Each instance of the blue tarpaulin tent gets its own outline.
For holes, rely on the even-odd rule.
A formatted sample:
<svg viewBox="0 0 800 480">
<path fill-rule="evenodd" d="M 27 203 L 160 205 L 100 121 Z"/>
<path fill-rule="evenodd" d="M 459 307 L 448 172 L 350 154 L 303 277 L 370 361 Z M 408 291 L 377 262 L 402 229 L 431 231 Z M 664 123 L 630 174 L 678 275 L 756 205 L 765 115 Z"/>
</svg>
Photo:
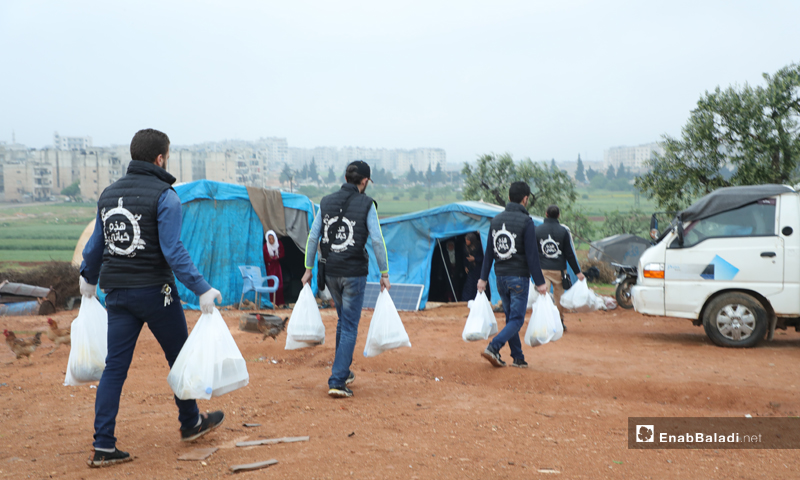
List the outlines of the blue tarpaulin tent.
<svg viewBox="0 0 800 480">
<path fill-rule="evenodd" d="M 243 282 L 238 266 L 243 265 L 260 266 L 264 272 L 262 245 L 264 231 L 261 221 L 252 206 L 245 186 L 202 180 L 175 186 L 183 206 L 181 240 L 201 273 L 210 284 L 222 293 L 223 305 L 238 304 L 242 292 Z M 281 192 L 283 207 L 307 212 L 309 229 L 316 213 L 313 203 L 304 195 Z M 187 308 L 197 308 L 199 301 L 195 295 L 178 282 L 178 290 L 182 300 L 187 303 Z M 316 272 L 313 273 L 312 287 L 316 292 Z M 263 303 L 271 307 L 265 294 Z M 302 242 L 301 250 L 305 249 L 305 238 Z"/>
<path fill-rule="evenodd" d="M 485 249 L 487 243 L 491 219 L 505 209 L 498 206 L 474 201 L 464 201 L 404 215 L 382 219 L 380 223 L 388 252 L 390 281 L 394 283 L 415 284 L 423 284 L 424 288 L 420 308 L 424 308 L 429 296 L 431 277 L 431 267 L 436 241 L 443 239 L 476 231 L 480 233 L 481 242 Z M 366 242 L 370 255 L 370 270 L 368 281 L 378 283 L 380 275 L 370 242 Z M 489 281 L 492 292 L 496 292 L 496 279 L 493 268 L 490 274 Z M 532 216 L 535 225 L 542 224 L 542 218 Z M 499 295 L 492 295 L 492 302 L 497 303 Z"/>
</svg>

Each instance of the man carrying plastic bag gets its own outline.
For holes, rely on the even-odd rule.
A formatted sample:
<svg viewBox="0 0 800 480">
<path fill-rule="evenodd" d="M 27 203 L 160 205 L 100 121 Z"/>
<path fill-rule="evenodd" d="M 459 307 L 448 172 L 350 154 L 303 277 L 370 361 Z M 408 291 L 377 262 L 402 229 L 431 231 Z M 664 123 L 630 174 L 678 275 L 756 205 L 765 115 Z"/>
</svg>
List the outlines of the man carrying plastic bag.
<svg viewBox="0 0 800 480">
<path fill-rule="evenodd" d="M 530 188 L 526 182 L 513 182 L 509 189 L 509 201 L 504 211 L 493 218 L 490 228 L 490 234 L 478 287 L 479 293 L 485 290 L 489 273 L 494 261 L 498 290 L 506 317 L 506 326 L 493 339 L 482 354 L 494 367 L 503 367 L 507 365 L 500 357 L 500 349 L 508 342 L 514 367 L 527 368 L 528 364 L 524 359 L 519 332 L 524 323 L 529 287 L 529 278 L 532 277 L 538 292 L 543 295 L 546 291 L 544 278 L 540 266 L 534 224 L 526 209 L 529 199 L 533 200 Z"/>
<path fill-rule="evenodd" d="M 100 380 L 105 367 L 105 362 L 107 354 L 107 338 L 108 320 L 107 313 L 96 297 L 83 296 L 78 316 L 70 325 L 71 343 L 67 369 L 64 386 L 77 386 Z"/>
<path fill-rule="evenodd" d="M 170 143 L 167 134 L 147 128 L 136 133 L 130 144 L 131 159 L 126 175 L 105 189 L 100 196 L 94 232 L 84 248 L 79 287 L 83 296 L 95 297 L 98 283 L 106 294 L 108 322 L 106 366 L 97 389 L 95 404 L 94 457 L 88 462 L 90 467 L 101 467 L 133 460 L 129 454 L 116 448 L 115 428 L 121 393 L 140 331 L 146 323 L 163 350 L 168 363 L 171 368 L 188 337 L 187 325 L 175 283 L 175 278 L 197 295 L 204 313 L 213 313 L 215 299 L 222 301 L 220 292 L 209 285 L 194 265 L 180 238 L 182 219 L 180 198 L 170 186 L 177 180 L 166 171 Z M 192 441 L 218 427 L 225 419 L 222 411 L 201 415 L 195 400 L 181 400 L 175 397 L 182 441 Z"/>
<path fill-rule="evenodd" d="M 470 302 L 470 311 L 462 335 L 463 341 L 473 341 L 486 340 L 492 335 L 496 334 L 498 330 L 497 323 L 491 304 L 486 296 L 485 292 L 479 292 L 474 301 Z"/>
<path fill-rule="evenodd" d="M 364 193 L 370 180 L 370 166 L 364 161 L 355 161 L 348 165 L 345 174 L 346 182 L 339 191 L 323 197 L 320 203 L 320 212 L 313 222 L 306 245 L 305 272 L 301 282 L 306 285 L 310 282 L 318 244 L 320 252 L 319 268 L 322 273 L 317 287 L 321 289 L 327 286 L 334 300 L 338 318 L 336 336 L 336 351 L 328 386 L 328 395 L 337 398 L 353 397 L 353 393 L 348 386 L 356 377 L 350 369 L 357 336 L 369 267 L 366 245 L 367 240 L 371 241 L 381 275 L 381 291 L 390 289 L 388 274 L 388 259 L 381 231 L 375 202 Z"/>
<path fill-rule="evenodd" d="M 218 310 L 214 308 L 212 313 L 203 313 L 189 336 L 168 375 L 168 383 L 177 397 L 182 400 L 197 399 L 208 399 L 222 395 L 243 387 L 250 383 L 245 361 L 233 338 L 227 325 Z"/>
<path fill-rule="evenodd" d="M 364 357 L 373 357 L 385 351 L 402 347 L 411 347 L 410 341 L 401 319 L 387 289 L 383 291 L 379 294 L 370 324 L 366 341 L 364 353 Z"/>
</svg>

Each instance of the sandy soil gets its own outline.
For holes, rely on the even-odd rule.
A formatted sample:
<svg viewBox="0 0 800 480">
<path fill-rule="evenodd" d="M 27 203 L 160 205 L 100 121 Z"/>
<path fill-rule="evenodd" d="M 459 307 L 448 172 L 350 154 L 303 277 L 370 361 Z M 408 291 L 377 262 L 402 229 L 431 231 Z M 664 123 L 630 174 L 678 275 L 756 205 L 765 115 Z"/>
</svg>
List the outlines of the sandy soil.
<svg viewBox="0 0 800 480">
<path fill-rule="evenodd" d="M 321 347 L 284 351 L 285 333 L 276 342 L 237 330 L 239 311 L 223 312 L 249 367 L 250 386 L 199 405 L 202 410 L 222 409 L 227 413 L 224 426 L 190 446 L 179 442 L 177 414 L 166 378 L 169 368 L 149 330 L 143 330 L 123 394 L 117 430 L 118 447 L 136 456 L 132 463 L 91 471 L 84 462 L 90 456 L 95 388 L 62 386 L 69 351 L 63 347 L 47 358 L 48 339 L 33 356 L 33 365 L 0 365 L 2 421 L 0 431 L 0 478 L 212 478 L 229 475 L 228 466 L 277 458 L 278 464 L 261 471 L 236 474 L 243 478 L 401 478 L 405 479 L 570 478 L 796 478 L 800 460 L 795 450 L 628 450 L 626 432 L 627 416 L 786 416 L 800 414 L 798 359 L 800 355 L 800 333 L 776 333 L 776 341 L 746 351 L 713 347 L 700 328 L 680 319 L 649 318 L 624 310 L 567 316 L 568 332 L 559 342 L 534 349 L 524 347 L 531 369 L 495 369 L 479 356 L 486 342 L 465 343 L 459 338 L 468 311 L 464 305 L 401 315 L 414 346 L 367 359 L 361 355 L 371 312 L 363 313 L 353 370 L 357 376 L 352 399 L 333 400 L 325 392 L 334 350 L 335 318 L 332 310 L 323 310 L 328 342 Z M 309 435 L 310 442 L 243 448 L 233 446 L 237 440 Z M 45 317 L 2 318 L 3 328 L 31 331 L 46 328 Z M 220 447 L 204 464 L 177 460 L 178 456 L 195 447 Z M 70 322 L 76 313 L 65 312 L 54 317 L 63 324 Z M 0 362 L 14 359 L 3 345 Z M 244 428 L 244 422 L 261 423 L 260 427 Z M 187 313 L 191 327 L 199 314 Z M 561 473 L 541 473 L 548 468 Z"/>
</svg>

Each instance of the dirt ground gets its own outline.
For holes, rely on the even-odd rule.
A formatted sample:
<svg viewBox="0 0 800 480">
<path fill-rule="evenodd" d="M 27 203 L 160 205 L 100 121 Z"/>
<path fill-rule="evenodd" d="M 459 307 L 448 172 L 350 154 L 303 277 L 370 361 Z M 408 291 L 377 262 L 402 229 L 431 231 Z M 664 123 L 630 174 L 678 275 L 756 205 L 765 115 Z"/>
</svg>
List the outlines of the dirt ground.
<svg viewBox="0 0 800 480">
<path fill-rule="evenodd" d="M 238 331 L 239 311 L 222 312 L 248 364 L 251 385 L 219 398 L 199 402 L 201 410 L 224 409 L 225 425 L 192 445 L 179 442 L 177 412 L 166 378 L 169 370 L 157 343 L 146 328 L 141 335 L 123 394 L 117 427 L 118 447 L 136 456 L 134 462 L 94 471 L 85 466 L 91 450 L 95 388 L 62 386 L 68 355 L 66 347 L 45 358 L 51 344 L 47 338 L 33 357 L 33 365 L 0 365 L 2 424 L 0 431 L 0 478 L 213 478 L 231 475 L 229 466 L 277 458 L 279 463 L 264 470 L 235 474 L 242 478 L 320 479 L 325 478 L 479 479 L 498 478 L 797 478 L 800 458 L 793 450 L 628 450 L 626 432 L 628 416 L 795 416 L 800 414 L 800 361 L 800 334 L 778 332 L 774 341 L 746 351 L 715 347 L 687 320 L 645 317 L 627 310 L 567 315 L 568 332 L 560 341 L 537 348 L 524 347 L 531 369 L 493 368 L 480 355 L 487 342 L 466 343 L 459 338 L 468 312 L 465 305 L 401 314 L 413 346 L 366 359 L 361 355 L 372 311 L 363 314 L 354 364 L 353 399 L 330 399 L 326 387 L 334 352 L 335 319 L 333 310 L 322 310 L 327 332 L 326 345 L 294 351 L 284 351 L 285 334 L 260 344 L 261 336 Z M 28 331 L 46 328 L 45 317 L 4 317 L 3 328 Z M 310 435 L 310 442 L 237 448 L 236 441 Z M 195 447 L 220 447 L 205 463 L 180 461 L 176 458 Z M 63 326 L 72 320 L 77 312 L 63 312 L 54 317 Z M 190 327 L 198 320 L 198 312 L 187 312 Z M 3 345 L 0 362 L 14 359 Z M 260 427 L 246 428 L 242 423 L 260 423 Z M 507 347 L 500 353 L 510 361 Z"/>
</svg>

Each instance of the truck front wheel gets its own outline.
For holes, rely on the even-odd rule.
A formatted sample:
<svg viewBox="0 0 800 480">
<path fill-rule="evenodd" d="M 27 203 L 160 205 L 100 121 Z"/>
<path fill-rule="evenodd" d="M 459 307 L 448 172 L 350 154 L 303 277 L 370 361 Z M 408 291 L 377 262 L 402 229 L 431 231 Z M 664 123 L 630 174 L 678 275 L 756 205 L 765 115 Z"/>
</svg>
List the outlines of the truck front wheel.
<svg viewBox="0 0 800 480">
<path fill-rule="evenodd" d="M 746 348 L 755 346 L 764 337 L 767 330 L 767 315 L 765 309 L 758 300 L 747 294 L 735 292 L 723 294 L 711 301 L 705 310 L 703 318 L 703 325 L 706 333 L 711 340 L 719 346 L 735 348 Z"/>
</svg>

